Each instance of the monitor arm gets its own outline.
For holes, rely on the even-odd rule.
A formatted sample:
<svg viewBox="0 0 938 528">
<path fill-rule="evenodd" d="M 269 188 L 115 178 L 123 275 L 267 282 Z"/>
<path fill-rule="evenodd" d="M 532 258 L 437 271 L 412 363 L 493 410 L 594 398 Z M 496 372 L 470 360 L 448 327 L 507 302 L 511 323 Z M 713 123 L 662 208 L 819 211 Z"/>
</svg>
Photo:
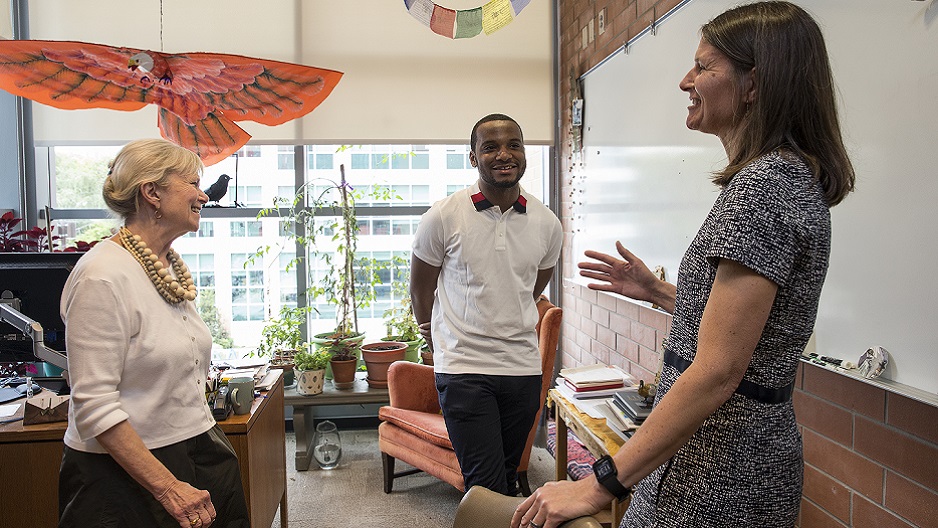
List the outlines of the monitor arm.
<svg viewBox="0 0 938 528">
<path fill-rule="evenodd" d="M 0 322 L 9 323 L 33 341 L 33 352 L 36 357 L 63 369 L 67 369 L 67 356 L 45 345 L 43 338 L 43 330 L 40 324 L 18 311 L 19 304 L 18 299 L 4 298 L 0 304 Z"/>
</svg>

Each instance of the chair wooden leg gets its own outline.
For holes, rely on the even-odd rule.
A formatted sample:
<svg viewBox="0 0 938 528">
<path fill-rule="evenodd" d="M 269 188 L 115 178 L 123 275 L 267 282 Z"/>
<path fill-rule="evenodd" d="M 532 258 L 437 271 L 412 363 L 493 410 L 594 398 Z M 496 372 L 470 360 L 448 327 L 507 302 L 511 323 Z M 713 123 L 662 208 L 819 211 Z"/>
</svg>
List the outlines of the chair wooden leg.
<svg viewBox="0 0 938 528">
<path fill-rule="evenodd" d="M 391 493 L 393 484 L 394 474 L 395 459 L 389 455 L 382 452 L 382 458 L 384 478 L 384 492 L 387 494 Z"/>
<path fill-rule="evenodd" d="M 527 471 L 519 471 L 517 474 L 518 482 L 522 495 L 526 497 L 530 496 L 532 492 L 527 478 Z"/>
</svg>

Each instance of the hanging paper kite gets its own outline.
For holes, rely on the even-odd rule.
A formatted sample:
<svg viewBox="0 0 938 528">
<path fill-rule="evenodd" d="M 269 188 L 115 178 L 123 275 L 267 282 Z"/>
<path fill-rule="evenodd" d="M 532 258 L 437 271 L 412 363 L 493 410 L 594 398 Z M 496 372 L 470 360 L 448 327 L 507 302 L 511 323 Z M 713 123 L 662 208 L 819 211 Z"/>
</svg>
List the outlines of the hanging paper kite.
<svg viewBox="0 0 938 528">
<path fill-rule="evenodd" d="M 197 153 L 206 165 L 214 164 L 235 152 L 250 139 L 250 135 L 233 122 L 247 120 L 269 125 L 278 125 L 303 116 L 315 109 L 331 92 L 342 76 L 341 72 L 288 63 L 225 54 L 205 53 L 172 54 L 79 42 L 20 40 L 0 40 L 0 87 L 10 93 L 61 109 L 105 108 L 132 112 L 152 103 L 159 106 L 158 125 L 163 137 Z"/>
<path fill-rule="evenodd" d="M 404 0 L 405 7 L 412 16 L 436 33 L 449 38 L 454 39 L 475 37 L 482 32 L 488 35 L 507 25 L 529 4 L 531 0 L 492 0 L 477 8 L 466 10 L 454 10 L 437 5 L 431 0 Z"/>
</svg>

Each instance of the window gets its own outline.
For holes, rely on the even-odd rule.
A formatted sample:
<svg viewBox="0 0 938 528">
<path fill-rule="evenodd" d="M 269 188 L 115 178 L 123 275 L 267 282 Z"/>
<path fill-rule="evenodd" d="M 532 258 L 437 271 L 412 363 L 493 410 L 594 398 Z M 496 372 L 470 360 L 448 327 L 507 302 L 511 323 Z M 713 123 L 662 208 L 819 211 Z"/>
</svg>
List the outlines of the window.
<svg viewBox="0 0 938 528">
<path fill-rule="evenodd" d="M 333 159 L 333 154 L 329 153 L 308 153 L 308 168 L 312 170 L 330 170 L 334 168 Z"/>
<path fill-rule="evenodd" d="M 230 222 L 231 237 L 258 237 L 263 236 L 263 225 L 261 221 L 257 220 L 236 220 Z"/>
<path fill-rule="evenodd" d="M 215 288 L 215 275 L 214 254 L 208 254 L 182 254 L 180 255 L 191 273 L 195 284 L 199 289 L 206 288 Z"/>
<path fill-rule="evenodd" d="M 472 167 L 468 157 L 468 147 L 460 149 L 455 149 L 447 150 L 446 157 L 446 168 L 451 170 L 466 169 L 471 169 Z"/>
<path fill-rule="evenodd" d="M 218 316 L 240 354 L 246 354 L 257 346 L 265 320 L 284 306 L 294 306 L 301 298 L 296 284 L 305 268 L 285 269 L 296 250 L 294 242 L 283 243 L 293 228 L 275 214 L 257 219 L 257 208 L 272 206 L 275 195 L 289 200 L 281 208 L 291 205 L 295 190 L 294 149 L 292 145 L 253 145 L 240 151 L 240 155 L 206 168 L 202 181 L 213 182 L 223 173 L 239 179 L 232 182 L 226 200 L 241 202 L 244 208 L 204 208 L 198 232 L 181 237 L 173 244 L 189 267 L 199 289 L 213 289 Z M 359 230 L 358 256 L 392 262 L 390 269 L 380 274 L 381 282 L 374 287 L 375 302 L 359 311 L 359 328 L 369 340 L 384 337 L 384 311 L 401 300 L 394 282 L 409 282 L 410 246 L 422 211 L 405 215 L 394 210 L 399 207 L 424 207 L 474 183 L 478 176 L 467 162 L 468 147 L 460 145 L 306 145 L 303 150 L 309 167 L 304 175 L 310 197 L 327 189 L 322 179 L 339 181 L 338 165 L 345 165 L 347 182 L 357 193 L 385 187 L 402 199 L 362 198 L 356 215 Z M 55 231 L 66 236 L 65 240 L 98 240 L 109 235 L 117 224 L 108 214 L 99 195 L 108 162 L 116 156 L 120 146 L 54 146 L 49 148 L 50 171 L 39 187 L 50 189 L 53 208 L 101 211 L 96 220 L 89 219 L 87 212 L 70 219 L 53 214 Z M 525 190 L 540 198 L 549 162 L 547 148 L 527 146 L 528 167 L 522 183 Z M 310 335 L 335 328 L 335 308 L 324 299 L 308 299 L 309 305 L 317 310 L 308 325 Z M 334 250 L 340 241 L 332 241 L 334 217 L 317 215 L 316 223 L 325 229 L 315 242 L 322 251 Z M 308 285 L 316 283 L 328 267 L 321 262 L 306 271 Z M 262 245 L 276 248 L 244 269 L 244 264 Z M 401 255 L 405 264 L 396 263 L 394 257 Z M 323 199 L 338 200 L 338 196 L 329 194 Z"/>
<path fill-rule="evenodd" d="M 233 321 L 264 321 L 266 314 L 264 300 L 264 273 L 257 262 L 249 263 L 250 254 L 231 254 L 231 308 Z"/>
<path fill-rule="evenodd" d="M 238 186 L 235 190 L 235 195 L 230 197 L 230 198 L 239 204 L 248 207 L 259 207 L 263 206 L 262 201 L 262 186 Z"/>
<path fill-rule="evenodd" d="M 204 220 L 200 222 L 200 226 L 198 231 L 188 233 L 183 236 L 190 238 L 209 238 L 214 236 L 214 221 L 204 221 Z"/>
<path fill-rule="evenodd" d="M 295 257 L 295 253 L 281 253 L 278 258 L 279 279 L 280 307 L 288 306 L 293 307 L 297 307 L 297 281 Z"/>
<path fill-rule="evenodd" d="M 240 157 L 261 157 L 261 146 L 246 145 L 240 149 L 237 154 Z"/>
<path fill-rule="evenodd" d="M 277 161 L 279 170 L 295 170 L 294 146 L 279 146 L 278 149 Z"/>
</svg>

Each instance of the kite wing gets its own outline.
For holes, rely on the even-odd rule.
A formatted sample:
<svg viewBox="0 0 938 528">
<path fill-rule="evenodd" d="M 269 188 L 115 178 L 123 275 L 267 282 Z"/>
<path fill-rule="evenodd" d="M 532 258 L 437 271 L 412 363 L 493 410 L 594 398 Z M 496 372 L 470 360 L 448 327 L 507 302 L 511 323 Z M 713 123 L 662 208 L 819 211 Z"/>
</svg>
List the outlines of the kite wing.
<svg viewBox="0 0 938 528">
<path fill-rule="evenodd" d="M 63 109 L 103 108 L 132 111 L 153 103 L 160 107 L 158 123 L 162 136 L 197 153 L 208 166 L 236 152 L 251 137 L 233 121 L 253 121 L 267 125 L 278 125 L 303 116 L 315 109 L 332 91 L 342 76 L 341 72 L 282 62 L 226 54 L 204 53 L 167 54 L 151 51 L 107 46 L 82 42 L 10 40 L 0 42 L 0 88 L 40 103 Z"/>
</svg>

